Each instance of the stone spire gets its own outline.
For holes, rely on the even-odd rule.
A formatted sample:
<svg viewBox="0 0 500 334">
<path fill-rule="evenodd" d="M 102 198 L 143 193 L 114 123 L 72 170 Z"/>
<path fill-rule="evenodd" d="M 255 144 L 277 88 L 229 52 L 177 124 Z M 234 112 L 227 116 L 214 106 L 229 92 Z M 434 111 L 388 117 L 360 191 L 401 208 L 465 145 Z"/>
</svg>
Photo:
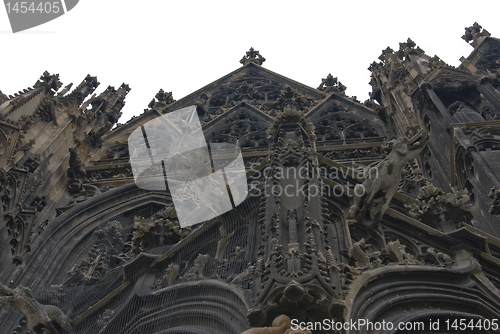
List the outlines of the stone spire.
<svg viewBox="0 0 500 334">
<path fill-rule="evenodd" d="M 100 83 L 98 82 L 96 77 L 93 77 L 89 75 L 87 75 L 83 81 L 69 94 L 64 97 L 70 98 L 74 98 L 78 106 L 80 106 L 86 98 L 86 97 L 92 93 L 93 93 Z"/>
<path fill-rule="evenodd" d="M 51 90 L 55 91 L 54 92 L 58 91 L 62 84 L 59 79 L 59 74 L 56 74 L 52 75 L 47 71 L 45 71 L 36 83 L 35 82 L 34 88 L 43 87 L 48 92 Z"/>
</svg>

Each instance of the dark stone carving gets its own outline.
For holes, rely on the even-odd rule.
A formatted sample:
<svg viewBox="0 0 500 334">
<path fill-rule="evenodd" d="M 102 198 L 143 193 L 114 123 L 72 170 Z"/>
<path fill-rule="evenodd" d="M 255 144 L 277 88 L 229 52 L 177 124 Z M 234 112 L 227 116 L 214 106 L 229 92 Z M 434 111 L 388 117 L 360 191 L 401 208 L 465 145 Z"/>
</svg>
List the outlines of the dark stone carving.
<svg viewBox="0 0 500 334">
<path fill-rule="evenodd" d="M 35 208 L 37 212 L 41 212 L 43 209 L 47 204 L 45 196 L 39 197 L 40 196 L 36 196 L 31 203 L 30 206 Z"/>
<path fill-rule="evenodd" d="M 416 260 L 412 254 L 407 253 L 405 249 L 406 247 L 403 243 L 402 245 L 398 239 L 394 241 L 389 241 L 386 246 L 381 253 L 382 257 L 386 257 L 391 262 L 404 265 L 420 265 L 421 263 L 420 261 Z"/>
<path fill-rule="evenodd" d="M 314 125 L 305 119 L 304 115 L 305 115 L 303 111 L 298 110 L 291 108 L 285 108 L 283 112 L 279 112 L 276 117 L 276 121 L 269 127 L 267 131 L 268 135 L 273 136 L 276 134 L 277 128 L 279 124 L 284 123 L 296 123 L 301 124 L 311 138 L 314 139 L 316 138 L 314 134 Z"/>
<path fill-rule="evenodd" d="M 154 289 L 158 290 L 160 286 L 165 286 L 163 285 L 170 286 L 174 282 L 179 275 L 180 271 L 180 266 L 177 264 L 170 264 L 165 270 L 164 272 L 165 274 L 161 279 L 157 281 L 154 287 Z"/>
<path fill-rule="evenodd" d="M 64 286 L 90 285 L 94 283 L 104 276 L 116 263 L 117 258 L 122 249 L 123 245 L 121 234 L 123 228 L 119 222 L 115 221 L 110 221 L 102 228 L 94 232 L 95 240 L 86 257 L 80 263 L 75 265 L 66 275 L 63 281 Z"/>
<path fill-rule="evenodd" d="M 492 204 L 489 212 L 494 215 L 499 215 L 500 213 L 500 191 L 494 188 L 492 188 L 488 194 L 491 200 L 492 200 Z"/>
<path fill-rule="evenodd" d="M 414 198 L 416 197 L 421 189 L 430 182 L 424 177 L 421 169 L 418 165 L 416 159 L 409 161 L 405 166 L 405 167 L 402 171 L 402 176 L 399 188 L 399 191 L 404 193 Z"/>
<path fill-rule="evenodd" d="M 373 171 L 368 171 L 367 178 L 362 185 L 356 185 L 354 190 L 353 203 L 349 211 L 349 218 L 356 218 L 362 222 L 366 213 L 369 213 L 369 218 L 377 224 L 381 221 L 384 214 L 387 209 L 392 198 L 397 190 L 401 177 L 401 171 L 408 161 L 412 160 L 424 149 L 427 136 L 427 132 L 421 129 L 417 134 L 410 139 L 403 137 L 389 142 L 388 148 L 390 152 L 388 156 L 374 167 L 376 172 L 374 176 L 369 174 Z M 360 207 L 361 200 L 363 201 Z"/>
<path fill-rule="evenodd" d="M 23 256 L 31 250 L 30 245 L 30 240 L 32 224 L 34 213 L 32 212 L 28 212 L 26 213 L 22 213 L 14 214 L 10 213 L 5 215 L 4 218 L 6 220 L 7 232 L 10 238 L 11 254 L 13 257 L 13 262 L 19 265 L 23 263 Z"/>
<path fill-rule="evenodd" d="M 35 88 L 44 87 L 47 93 L 52 92 L 50 91 L 54 92 L 58 91 L 62 84 L 59 79 L 59 74 L 57 74 L 51 75 L 49 72 L 45 71 L 33 87 Z"/>
<path fill-rule="evenodd" d="M 450 256 L 449 255 L 437 250 L 432 247 L 425 247 L 419 259 L 424 262 L 425 265 L 431 265 L 435 266 L 448 267 L 448 268 L 452 266 L 453 262 Z"/>
<path fill-rule="evenodd" d="M 129 86 L 126 84 L 122 84 L 117 90 L 110 85 L 103 93 L 96 97 L 92 97 L 88 102 L 93 106 L 90 112 L 86 113 L 88 120 L 93 120 L 94 124 L 93 128 L 86 136 L 92 147 L 95 148 L 101 147 L 102 141 L 102 137 L 110 131 L 121 115 L 121 110 L 125 104 L 125 98 L 130 90 Z"/>
<path fill-rule="evenodd" d="M 31 173 L 32 173 L 37 169 L 40 164 L 40 163 L 37 158 L 33 158 L 29 157 L 24 163 L 23 166 Z"/>
<path fill-rule="evenodd" d="M 82 188 L 82 184 L 80 180 L 86 178 L 86 171 L 82 167 L 82 162 L 80 158 L 76 149 L 71 147 L 69 150 L 70 154 L 69 161 L 69 167 L 67 171 L 67 174 L 70 179 L 70 183 L 68 184 L 68 188 L 71 193 L 76 193 L 80 192 Z"/>
<path fill-rule="evenodd" d="M 226 230 L 222 224 L 219 229 L 221 235 L 221 239 L 218 241 L 217 245 L 217 249 L 215 258 L 221 262 L 224 260 L 224 255 L 226 251 L 227 246 L 231 240 L 235 232 L 235 231 L 230 232 L 232 233 L 227 233 Z"/>
<path fill-rule="evenodd" d="M 87 137 L 92 147 L 96 148 L 100 148 L 102 144 L 102 139 L 101 137 L 110 130 L 112 126 L 109 124 L 100 128 L 96 131 L 92 130 L 88 133 Z"/>
<path fill-rule="evenodd" d="M 188 235 L 190 232 L 190 228 L 181 228 L 179 225 L 174 207 L 167 207 L 166 209 L 160 212 L 150 219 L 146 219 L 142 217 L 134 217 L 134 223 L 132 235 L 132 254 L 136 255 L 143 251 L 163 245 L 171 245 L 176 243 Z"/>
<path fill-rule="evenodd" d="M 176 101 L 173 99 L 172 92 L 164 92 L 163 89 L 160 89 L 153 99 L 148 105 L 149 108 L 158 110 L 159 111 L 163 113 L 167 111 L 166 106 Z"/>
<path fill-rule="evenodd" d="M 241 148 L 267 148 L 269 141 L 266 131 L 268 124 L 261 118 L 252 113 L 246 108 L 241 107 L 241 110 L 236 113 L 233 119 L 225 121 L 222 126 L 210 134 L 209 141 L 216 143 L 229 142 L 238 143 Z"/>
<path fill-rule="evenodd" d="M 11 289 L 0 283 L 0 303 L 13 306 L 19 309 L 25 316 L 28 329 L 35 334 L 43 334 L 45 329 L 47 334 L 58 334 L 60 329 L 62 328 L 68 331 L 72 331 L 71 319 L 55 306 L 51 305 L 45 305 L 41 304 L 33 297 L 28 289 L 19 285 L 15 289 Z"/>
<path fill-rule="evenodd" d="M 280 82 L 258 75 L 230 81 L 215 91 L 205 100 L 200 96 L 200 105 L 209 116 L 205 116 L 205 122 L 214 119 L 224 113 L 229 108 L 233 107 L 241 101 L 245 101 L 252 105 L 258 106 L 263 112 L 268 113 L 274 102 L 280 95 L 283 86 Z"/>
<path fill-rule="evenodd" d="M 76 100 L 75 101 L 77 106 L 80 106 L 87 97 L 97 88 L 100 83 L 98 82 L 96 77 L 94 77 L 87 75 L 83 81 L 69 94 L 64 97 Z"/>
<path fill-rule="evenodd" d="M 194 260 L 193 265 L 186 274 L 184 278 L 184 279 L 188 281 L 191 280 L 198 280 L 203 278 L 204 276 L 204 271 L 205 267 L 209 261 L 210 259 L 210 255 L 206 254 L 199 254 L 197 258 Z"/>
<path fill-rule="evenodd" d="M 23 140 L 24 136 L 23 135 L 19 135 L 19 139 L 15 148 L 13 152 L 13 154 L 15 154 L 20 151 L 21 151 L 26 154 L 31 148 L 35 143 L 35 140 L 31 139 L 27 142 L 24 142 Z"/>
<path fill-rule="evenodd" d="M 70 155 L 69 161 L 68 176 L 73 179 L 79 178 L 83 178 L 87 175 L 84 169 L 82 169 L 82 162 L 80 158 L 76 149 L 75 148 L 71 148 L 69 149 Z"/>
<path fill-rule="evenodd" d="M 260 55 L 259 51 L 255 50 L 251 47 L 249 51 L 246 52 L 246 56 L 243 57 L 240 61 L 241 64 L 245 65 L 248 63 L 254 63 L 260 65 L 262 65 L 265 61 L 266 59 Z"/>
<path fill-rule="evenodd" d="M 482 28 L 483 27 L 476 22 L 471 26 L 466 28 L 465 29 L 465 33 L 462 37 L 465 41 L 475 48 L 479 45 L 484 38 L 492 35 L 486 30 Z"/>
<path fill-rule="evenodd" d="M 282 111 L 287 108 L 297 110 L 302 110 L 307 101 L 298 91 L 294 90 L 288 86 L 281 93 L 280 97 L 274 102 L 274 107 Z"/>
<path fill-rule="evenodd" d="M 362 239 L 354 243 L 352 249 L 350 253 L 351 257 L 354 259 L 355 263 L 356 270 L 360 270 L 373 269 L 379 267 L 382 261 L 379 258 L 380 252 L 368 250 L 371 248 L 371 245 L 365 242 L 364 237 Z"/>
<path fill-rule="evenodd" d="M 337 77 L 334 77 L 330 74 L 328 74 L 327 78 L 322 79 L 322 83 L 320 85 L 317 89 L 321 90 L 322 91 L 335 91 L 339 92 L 344 93 L 347 87 L 343 85 L 340 81 L 338 81 Z"/>
<path fill-rule="evenodd" d="M 321 111 L 311 120 L 315 126 L 315 134 L 319 142 L 335 142 L 342 144 L 359 141 L 370 141 L 375 140 L 382 141 L 384 136 L 383 132 L 379 125 L 374 123 L 369 120 L 358 117 L 354 113 L 349 113 L 347 109 L 337 103 L 331 103 L 328 107 Z"/>
<path fill-rule="evenodd" d="M 44 122 L 50 122 L 54 120 L 54 111 L 55 107 L 54 105 L 54 101 L 52 100 L 45 99 L 39 106 L 37 112 L 36 112 Z"/>
<path fill-rule="evenodd" d="M 471 211 L 471 207 L 468 203 L 470 198 L 466 189 L 445 194 L 441 189 L 434 187 L 431 183 L 422 188 L 417 198 L 418 202 L 405 207 L 410 210 L 410 215 L 421 220 L 424 223 L 440 230 L 447 232 L 457 229 L 461 224 L 470 223 L 473 216 Z"/>
</svg>

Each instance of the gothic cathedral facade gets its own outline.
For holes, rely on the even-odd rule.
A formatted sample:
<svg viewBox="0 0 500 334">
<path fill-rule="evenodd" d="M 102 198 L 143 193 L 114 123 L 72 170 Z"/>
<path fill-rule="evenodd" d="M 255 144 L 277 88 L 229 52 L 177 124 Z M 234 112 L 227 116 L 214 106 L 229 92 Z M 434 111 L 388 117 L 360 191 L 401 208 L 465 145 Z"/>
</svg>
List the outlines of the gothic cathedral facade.
<svg viewBox="0 0 500 334">
<path fill-rule="evenodd" d="M 117 123 L 130 88 L 124 83 L 117 89 L 110 86 L 100 95 L 92 95 L 100 82 L 89 74 L 77 87 L 63 86 L 57 75 L 45 72 L 34 85 L 10 97 L 0 92 L 0 333 L 6 333 L 158 333 L 306 333 L 407 333 L 397 324 L 423 324 L 420 333 L 445 332 L 465 319 L 469 333 L 495 333 L 500 312 L 500 42 L 476 23 L 461 37 L 475 49 L 458 67 L 449 66 L 437 57 L 430 57 L 409 39 L 396 51 L 388 48 L 370 65 L 372 93 L 365 103 L 345 94 L 346 87 L 329 73 L 315 89 L 268 70 L 259 51 L 250 49 L 241 60 L 241 67 L 178 101 L 161 89 L 142 114 L 123 124 Z M 207 142 L 236 144 L 243 158 L 248 188 L 244 201 L 224 214 L 191 226 L 180 226 L 171 191 L 145 189 L 137 186 L 130 161 L 135 152 L 129 144 L 129 134 L 153 120 L 187 106 L 194 106 Z M 194 207 L 205 204 L 186 186 L 183 196 Z M 369 328 L 390 322 L 394 328 Z M 303 328 L 290 328 L 290 322 L 304 324 Z M 150 145 L 163 137 L 149 137 Z M 342 323 L 344 328 L 326 325 Z"/>
</svg>

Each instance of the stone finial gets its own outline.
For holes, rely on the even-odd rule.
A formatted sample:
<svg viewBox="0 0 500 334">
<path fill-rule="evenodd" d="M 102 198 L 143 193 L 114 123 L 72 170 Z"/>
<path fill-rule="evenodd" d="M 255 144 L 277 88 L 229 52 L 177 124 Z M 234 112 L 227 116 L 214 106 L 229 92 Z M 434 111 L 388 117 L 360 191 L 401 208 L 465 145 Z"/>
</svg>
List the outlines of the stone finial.
<svg viewBox="0 0 500 334">
<path fill-rule="evenodd" d="M 166 92 L 162 89 L 159 90 L 159 91 L 148 105 L 149 108 L 154 108 L 160 110 L 161 110 L 166 106 L 176 101 L 173 97 L 171 92 Z"/>
<path fill-rule="evenodd" d="M 484 38 L 491 36 L 491 35 L 488 31 L 484 29 L 476 22 L 470 27 L 465 28 L 465 33 L 462 37 L 465 41 L 475 48 L 484 40 Z"/>
<path fill-rule="evenodd" d="M 327 77 L 322 79 L 322 83 L 320 85 L 317 89 L 323 91 L 331 90 L 331 88 L 335 88 L 337 90 L 343 93 L 346 89 L 346 85 L 345 87 L 340 81 L 338 81 L 337 77 L 334 77 L 330 74 L 329 73 Z"/>
<path fill-rule="evenodd" d="M 286 107 L 296 110 L 302 110 L 307 101 L 305 97 L 298 91 L 291 88 L 292 87 L 286 86 L 281 92 L 280 96 L 274 103 L 274 107 L 280 110 L 284 110 Z"/>
<path fill-rule="evenodd" d="M 260 65 L 262 65 L 265 61 L 266 59 L 260 55 L 259 51 L 255 50 L 251 47 L 249 51 L 246 52 L 246 56 L 243 56 L 243 57 L 240 61 L 241 64 L 245 65 L 249 63 L 254 63 Z"/>
<path fill-rule="evenodd" d="M 46 70 L 35 84 L 34 87 L 36 88 L 44 86 L 48 92 L 50 90 L 57 91 L 62 85 L 62 84 L 59 79 L 59 74 L 56 74 L 52 75 L 47 71 Z"/>
<path fill-rule="evenodd" d="M 415 42 L 409 38 L 408 38 L 406 42 L 400 43 L 399 44 L 400 47 L 396 54 L 397 57 L 402 60 L 403 59 L 409 54 L 411 53 L 420 55 L 425 54 L 424 50 L 417 46 Z"/>
</svg>

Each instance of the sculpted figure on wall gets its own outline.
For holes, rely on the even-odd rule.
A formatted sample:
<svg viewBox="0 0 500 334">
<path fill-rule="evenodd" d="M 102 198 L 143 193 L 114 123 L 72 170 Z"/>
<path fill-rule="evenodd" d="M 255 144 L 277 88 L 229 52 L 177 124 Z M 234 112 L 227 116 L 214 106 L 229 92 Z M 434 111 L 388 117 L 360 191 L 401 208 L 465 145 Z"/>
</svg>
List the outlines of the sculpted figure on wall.
<svg viewBox="0 0 500 334">
<path fill-rule="evenodd" d="M 35 334 L 44 334 L 43 328 L 45 328 L 47 334 L 58 334 L 60 329 L 62 328 L 68 331 L 72 331 L 71 319 L 55 306 L 51 305 L 45 305 L 41 304 L 33 297 L 28 289 L 19 285 L 15 289 L 11 289 L 1 283 L 0 284 L 0 303 L 13 306 L 19 309 L 25 316 L 28 329 Z"/>
<path fill-rule="evenodd" d="M 389 141 L 388 146 L 390 152 L 386 158 L 370 169 L 365 181 L 361 184 L 357 184 L 354 189 L 353 201 L 349 211 L 348 218 L 353 219 L 362 220 L 368 212 L 370 218 L 376 224 L 380 222 L 392 199 L 398 188 L 401 176 L 401 171 L 407 162 L 417 157 L 419 153 L 423 150 L 428 133 L 424 130 L 420 130 L 411 138 L 403 137 Z"/>
</svg>

